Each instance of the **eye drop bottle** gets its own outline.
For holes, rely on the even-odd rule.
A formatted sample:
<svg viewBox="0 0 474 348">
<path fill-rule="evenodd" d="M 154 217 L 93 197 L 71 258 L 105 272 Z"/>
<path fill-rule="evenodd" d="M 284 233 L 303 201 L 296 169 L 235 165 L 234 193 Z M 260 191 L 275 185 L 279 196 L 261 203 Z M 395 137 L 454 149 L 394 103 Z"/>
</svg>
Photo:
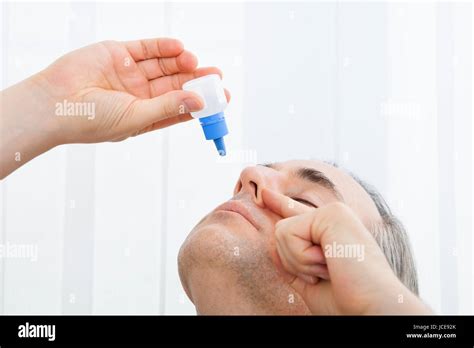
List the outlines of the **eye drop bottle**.
<svg viewBox="0 0 474 348">
<path fill-rule="evenodd" d="M 226 156 L 226 149 L 224 141 L 224 136 L 228 134 L 228 130 L 223 112 L 227 105 L 227 100 L 220 76 L 216 74 L 211 74 L 191 80 L 183 84 L 182 89 L 187 91 L 191 91 L 198 94 L 205 102 L 204 108 L 196 112 L 191 112 L 192 117 L 199 119 L 201 125 L 205 136 L 206 140 L 213 140 L 214 143 L 220 156 Z"/>
</svg>

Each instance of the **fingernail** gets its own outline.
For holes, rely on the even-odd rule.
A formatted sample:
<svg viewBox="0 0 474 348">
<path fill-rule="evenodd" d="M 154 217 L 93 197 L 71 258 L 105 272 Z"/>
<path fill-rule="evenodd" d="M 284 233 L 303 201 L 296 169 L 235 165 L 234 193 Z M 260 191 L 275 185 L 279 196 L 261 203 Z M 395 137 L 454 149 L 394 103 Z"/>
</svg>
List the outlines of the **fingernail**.
<svg viewBox="0 0 474 348">
<path fill-rule="evenodd" d="M 319 275 L 319 278 L 326 280 L 329 280 L 330 278 L 329 273 L 323 273 Z"/>
<path fill-rule="evenodd" d="M 203 106 L 201 102 L 195 98 L 187 98 L 183 100 L 184 105 L 185 105 L 187 110 L 191 112 L 192 111 L 196 111 L 201 110 Z"/>
<path fill-rule="evenodd" d="M 297 276 L 307 283 L 312 284 L 314 284 L 313 285 L 317 283 L 317 277 L 312 276 L 310 275 L 304 274 L 300 274 Z"/>
</svg>

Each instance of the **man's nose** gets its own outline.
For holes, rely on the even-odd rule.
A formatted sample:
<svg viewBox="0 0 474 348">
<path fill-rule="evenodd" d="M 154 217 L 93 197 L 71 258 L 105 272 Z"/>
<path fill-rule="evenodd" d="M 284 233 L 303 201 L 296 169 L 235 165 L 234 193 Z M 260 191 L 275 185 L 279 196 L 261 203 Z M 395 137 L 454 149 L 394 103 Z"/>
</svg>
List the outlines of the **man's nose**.
<svg viewBox="0 0 474 348">
<path fill-rule="evenodd" d="M 242 171 L 234 193 L 235 194 L 243 192 L 249 194 L 252 198 L 255 204 L 263 208 L 264 205 L 261 192 L 263 188 L 277 190 L 278 184 L 277 172 L 273 169 L 262 166 L 253 166 L 246 168 Z"/>
</svg>

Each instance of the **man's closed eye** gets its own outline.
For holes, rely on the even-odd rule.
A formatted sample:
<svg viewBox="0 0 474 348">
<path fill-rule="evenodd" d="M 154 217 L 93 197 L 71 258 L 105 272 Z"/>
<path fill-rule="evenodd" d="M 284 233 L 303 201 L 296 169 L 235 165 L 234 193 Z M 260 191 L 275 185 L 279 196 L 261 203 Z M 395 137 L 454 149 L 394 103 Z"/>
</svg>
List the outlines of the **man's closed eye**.
<svg viewBox="0 0 474 348">
<path fill-rule="evenodd" d="M 318 206 L 304 199 L 298 198 L 291 198 L 294 200 L 306 205 L 314 208 L 318 208 Z"/>
</svg>

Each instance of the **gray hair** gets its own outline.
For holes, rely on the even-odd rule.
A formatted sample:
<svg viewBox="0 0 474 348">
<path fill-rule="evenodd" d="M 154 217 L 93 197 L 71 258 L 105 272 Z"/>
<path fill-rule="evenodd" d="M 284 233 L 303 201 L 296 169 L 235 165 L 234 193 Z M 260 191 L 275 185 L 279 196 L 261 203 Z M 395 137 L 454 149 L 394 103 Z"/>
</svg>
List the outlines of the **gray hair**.
<svg viewBox="0 0 474 348">
<path fill-rule="evenodd" d="M 371 229 L 372 234 L 384 253 L 392 269 L 401 282 L 415 294 L 419 294 L 417 272 L 412 250 L 408 235 L 403 225 L 398 218 L 394 216 L 384 199 L 377 190 L 352 174 L 351 175 L 362 187 L 369 195 L 373 201 L 382 219 L 379 223 L 374 223 Z"/>
<path fill-rule="evenodd" d="M 366 183 L 352 173 L 347 172 L 369 195 L 374 203 L 381 217 L 381 221 L 372 224 L 370 231 L 385 255 L 387 260 L 395 274 L 403 284 L 415 294 L 419 295 L 417 272 L 413 254 L 408 235 L 403 225 L 398 218 L 394 216 L 386 202 L 379 192 L 372 186 Z M 336 163 L 326 162 L 336 167 L 338 167 Z"/>
</svg>

